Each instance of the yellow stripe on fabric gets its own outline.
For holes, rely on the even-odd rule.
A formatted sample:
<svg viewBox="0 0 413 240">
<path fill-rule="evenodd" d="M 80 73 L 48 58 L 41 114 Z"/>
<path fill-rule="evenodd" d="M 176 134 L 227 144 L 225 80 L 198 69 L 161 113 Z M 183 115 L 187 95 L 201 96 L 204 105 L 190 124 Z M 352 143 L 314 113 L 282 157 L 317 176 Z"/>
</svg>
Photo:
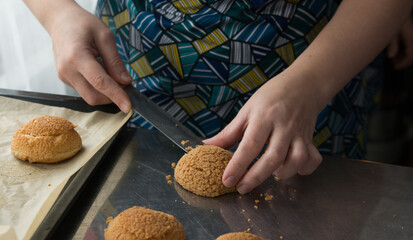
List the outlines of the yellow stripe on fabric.
<svg viewBox="0 0 413 240">
<path fill-rule="evenodd" d="M 331 132 L 328 127 L 324 127 L 322 130 L 313 137 L 313 145 L 314 143 L 315 147 L 319 147 L 322 144 L 330 137 L 331 137 Z"/>
<path fill-rule="evenodd" d="M 283 45 L 283 46 L 276 49 L 275 50 L 278 55 L 283 59 L 286 64 L 291 65 L 292 63 L 295 59 L 293 47 L 292 43 L 287 43 L 289 44 Z"/>
<path fill-rule="evenodd" d="M 304 37 L 308 43 L 311 43 L 322 30 L 326 25 L 327 25 L 328 21 L 326 17 L 324 17 L 312 28 L 314 29 L 310 30 L 308 34 Z"/>
<path fill-rule="evenodd" d="M 206 106 L 205 104 L 199 97 L 195 96 L 190 96 L 192 97 L 182 98 L 176 99 L 179 105 L 183 107 L 190 116 L 191 114 L 191 116 L 202 110 L 206 108 Z"/>
<path fill-rule="evenodd" d="M 192 14 L 197 12 L 202 8 L 204 7 L 204 3 L 203 5 L 199 0 L 178 0 L 180 1 L 176 1 L 172 2 L 175 7 L 181 12 L 187 14 Z"/>
<path fill-rule="evenodd" d="M 177 45 L 175 44 L 171 44 L 173 45 L 166 45 L 160 46 L 161 51 L 162 51 L 165 56 L 177 71 L 183 79 L 183 70 L 182 68 L 180 59 Z"/>
<path fill-rule="evenodd" d="M 220 29 L 216 29 L 202 39 L 197 40 L 193 42 L 194 47 L 195 47 L 198 52 L 198 53 L 202 54 L 206 52 L 211 49 L 221 45 L 227 41 L 228 39 L 221 31 Z"/>
<path fill-rule="evenodd" d="M 107 26 L 109 26 L 109 17 L 107 16 L 102 16 L 101 19 L 106 25 Z"/>
<path fill-rule="evenodd" d="M 144 77 L 154 73 L 154 72 L 146 56 L 142 56 L 142 57 L 138 59 L 130 65 L 134 71 L 138 74 L 139 77 Z"/>
<path fill-rule="evenodd" d="M 117 14 L 114 18 L 115 25 L 116 29 L 118 29 L 129 22 L 130 21 L 129 12 L 126 8 L 125 10 Z"/>
<path fill-rule="evenodd" d="M 230 84 L 230 86 L 238 92 L 241 93 L 245 93 L 257 88 L 258 87 L 264 83 L 268 78 L 258 66 L 256 66 L 256 67 L 248 72 L 237 80 Z"/>
</svg>

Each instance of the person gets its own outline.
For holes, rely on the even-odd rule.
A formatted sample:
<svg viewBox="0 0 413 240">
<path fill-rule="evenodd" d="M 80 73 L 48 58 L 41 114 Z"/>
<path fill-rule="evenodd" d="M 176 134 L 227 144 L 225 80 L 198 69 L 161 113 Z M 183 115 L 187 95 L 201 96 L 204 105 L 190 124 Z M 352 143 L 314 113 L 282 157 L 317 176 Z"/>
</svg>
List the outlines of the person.
<svg viewBox="0 0 413 240">
<path fill-rule="evenodd" d="M 223 175 L 223 184 L 236 187 L 241 194 L 249 192 L 273 174 L 282 179 L 287 179 L 298 173 L 302 175 L 312 174 L 322 161 L 320 153 L 355 158 L 365 158 L 365 140 L 367 90 L 371 82 L 368 77 L 374 75 L 371 68 L 364 74 L 357 74 L 384 49 L 408 18 L 413 3 L 409 0 L 345 0 L 341 2 L 330 0 L 178 0 L 174 1 L 160 0 L 99 0 L 97 7 L 97 17 L 82 9 L 73 0 L 24 0 L 51 36 L 58 75 L 61 80 L 74 88 L 87 103 L 94 105 L 114 102 L 123 112 L 128 112 L 132 106 L 122 87 L 131 83 L 169 113 L 199 135 L 207 138 L 203 142 L 227 148 L 239 144 Z M 130 120 L 138 126 L 151 127 L 137 115 Z"/>
</svg>

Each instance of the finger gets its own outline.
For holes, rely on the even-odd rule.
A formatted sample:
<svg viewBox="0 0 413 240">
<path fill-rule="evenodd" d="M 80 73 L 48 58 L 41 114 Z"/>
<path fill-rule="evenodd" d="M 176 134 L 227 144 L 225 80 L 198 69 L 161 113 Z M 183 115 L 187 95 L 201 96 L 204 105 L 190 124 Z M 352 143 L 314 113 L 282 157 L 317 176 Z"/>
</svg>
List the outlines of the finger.
<svg viewBox="0 0 413 240">
<path fill-rule="evenodd" d="M 129 84 L 132 82 L 132 78 L 126 69 L 125 65 L 120 56 L 116 46 L 116 42 L 113 33 L 108 29 L 104 31 L 97 31 L 95 38 L 96 39 L 95 43 L 99 53 L 101 56 L 105 67 L 111 77 L 118 82 L 122 84 Z"/>
<path fill-rule="evenodd" d="M 387 48 L 387 57 L 391 59 L 396 57 L 398 53 L 399 49 L 399 38 L 397 37 L 393 39 L 390 43 Z"/>
<path fill-rule="evenodd" d="M 298 172 L 301 175 L 308 175 L 314 172 L 321 163 L 322 161 L 322 156 L 314 145 L 310 143 L 310 144 L 307 145 L 308 155 L 308 160 L 305 164 Z"/>
<path fill-rule="evenodd" d="M 124 112 L 129 112 L 131 105 L 130 101 L 127 95 L 119 85 L 119 84 L 112 79 L 106 72 L 103 68 L 93 56 L 89 54 L 84 54 L 83 57 L 84 61 L 78 66 L 79 71 L 88 82 L 98 91 L 106 96 L 112 101 Z"/>
<path fill-rule="evenodd" d="M 77 91 L 82 98 L 90 105 L 97 105 L 111 103 L 112 101 L 107 97 L 98 91 L 88 83 L 86 79 L 80 74 L 76 74 L 70 77 L 70 81 L 65 81 L 63 78 L 62 81 L 66 82 Z"/>
<path fill-rule="evenodd" d="M 281 179 L 287 179 L 295 175 L 303 166 L 307 161 L 308 159 L 308 154 L 307 147 L 301 137 L 294 137 L 290 144 L 290 148 L 287 154 L 286 159 L 282 165 L 274 172 L 275 175 Z"/>
<path fill-rule="evenodd" d="M 272 128 L 272 125 L 263 123 L 258 124 L 258 121 L 250 121 L 246 129 L 243 137 L 239 145 L 232 158 L 228 164 L 224 172 L 223 177 L 223 184 L 229 187 L 237 184 L 237 183 L 242 177 L 246 171 L 251 162 L 256 158 L 262 149 L 268 138 Z"/>
<path fill-rule="evenodd" d="M 402 69 L 411 66 L 413 63 L 413 46 L 410 46 L 413 44 L 406 44 L 403 55 L 394 60 L 394 64 L 393 65 L 395 69 Z M 405 41 L 407 41 L 406 39 Z"/>
<path fill-rule="evenodd" d="M 275 170 L 281 166 L 285 159 L 287 154 L 289 145 L 286 136 L 279 134 L 277 136 L 273 136 L 269 142 L 268 146 L 266 147 L 265 152 L 260 158 L 248 171 L 242 178 L 237 187 L 239 192 L 242 194 L 249 192 L 256 187 L 266 180 Z"/>
<path fill-rule="evenodd" d="M 225 128 L 216 135 L 214 137 L 207 139 L 203 140 L 203 143 L 209 145 L 213 145 L 221 147 L 225 149 L 228 149 L 235 145 L 238 141 L 242 138 L 246 124 L 246 120 L 244 116 L 241 112 L 225 127 Z"/>
</svg>

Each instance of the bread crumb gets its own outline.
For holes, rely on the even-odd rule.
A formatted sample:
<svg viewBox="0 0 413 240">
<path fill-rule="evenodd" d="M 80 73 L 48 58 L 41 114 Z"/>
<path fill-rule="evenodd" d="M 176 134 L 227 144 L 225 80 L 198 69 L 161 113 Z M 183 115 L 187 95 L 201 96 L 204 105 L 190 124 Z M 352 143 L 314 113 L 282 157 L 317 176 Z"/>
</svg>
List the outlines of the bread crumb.
<svg viewBox="0 0 413 240">
<path fill-rule="evenodd" d="M 265 201 L 269 201 L 273 199 L 274 196 L 272 195 L 268 195 L 266 196 L 265 197 Z"/>
<path fill-rule="evenodd" d="M 292 199 L 290 196 L 289 200 L 291 201 Z"/>
<path fill-rule="evenodd" d="M 258 209 L 258 206 L 256 205 L 253 206 L 255 207 L 253 208 Z"/>
<path fill-rule="evenodd" d="M 48 186 L 51 186 L 51 184 L 48 184 Z"/>
<path fill-rule="evenodd" d="M 263 194 L 261 192 L 260 197 L 263 197 Z"/>
<path fill-rule="evenodd" d="M 251 222 L 251 219 L 249 217 L 247 221 L 250 222 Z"/>
<path fill-rule="evenodd" d="M 280 239 L 284 239 L 284 236 L 280 235 Z"/>
<path fill-rule="evenodd" d="M 168 180 L 172 179 L 171 178 L 171 175 L 168 175 L 164 177 Z"/>
<path fill-rule="evenodd" d="M 193 199 L 196 199 L 196 196 L 193 196 Z"/>
<path fill-rule="evenodd" d="M 182 140 L 181 143 L 182 146 L 184 146 L 190 141 L 188 140 Z"/>
<path fill-rule="evenodd" d="M 189 146 L 185 148 L 185 150 L 190 151 L 193 149 L 191 146 Z"/>
<path fill-rule="evenodd" d="M 255 202 L 257 205 L 260 201 L 259 200 L 255 200 Z"/>
<path fill-rule="evenodd" d="M 240 194 L 239 199 L 242 199 L 242 196 Z"/>
<path fill-rule="evenodd" d="M 393 214 L 393 218 L 396 219 L 397 217 L 397 215 L 395 214 Z"/>
<path fill-rule="evenodd" d="M 171 166 L 173 168 L 177 167 L 176 166 L 176 163 L 172 163 Z"/>
<path fill-rule="evenodd" d="M 280 181 L 282 180 L 280 178 L 275 176 L 274 178 L 276 182 L 277 180 L 277 182 Z"/>
<path fill-rule="evenodd" d="M 168 184 L 172 184 L 174 183 L 170 180 L 168 180 L 167 182 Z"/>
<path fill-rule="evenodd" d="M 243 232 L 248 233 L 252 230 L 249 228 Z"/>
</svg>

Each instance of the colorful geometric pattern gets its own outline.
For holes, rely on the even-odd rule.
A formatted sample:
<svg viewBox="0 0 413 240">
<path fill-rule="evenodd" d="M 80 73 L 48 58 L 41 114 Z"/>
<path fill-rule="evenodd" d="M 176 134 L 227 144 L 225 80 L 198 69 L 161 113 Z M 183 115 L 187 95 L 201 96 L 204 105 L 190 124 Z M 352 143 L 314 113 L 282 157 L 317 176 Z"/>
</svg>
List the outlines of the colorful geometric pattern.
<svg viewBox="0 0 413 240">
<path fill-rule="evenodd" d="M 201 137 L 210 137 L 216 134 L 229 123 L 254 92 L 264 83 L 288 67 L 307 47 L 333 16 L 338 4 L 332 0 L 163 0 L 99 0 L 96 13 L 108 26 L 115 36 L 118 50 L 127 68 L 135 80 L 134 85 L 154 102 Z M 355 158 L 365 158 L 366 106 L 368 99 L 365 93 L 370 80 L 360 74 L 349 83 L 329 104 L 319 116 L 314 135 L 314 143 L 322 153 Z M 131 120 L 131 124 L 149 128 L 153 128 L 150 124 L 136 114 Z M 376 78 L 371 69 L 369 78 Z"/>
</svg>

